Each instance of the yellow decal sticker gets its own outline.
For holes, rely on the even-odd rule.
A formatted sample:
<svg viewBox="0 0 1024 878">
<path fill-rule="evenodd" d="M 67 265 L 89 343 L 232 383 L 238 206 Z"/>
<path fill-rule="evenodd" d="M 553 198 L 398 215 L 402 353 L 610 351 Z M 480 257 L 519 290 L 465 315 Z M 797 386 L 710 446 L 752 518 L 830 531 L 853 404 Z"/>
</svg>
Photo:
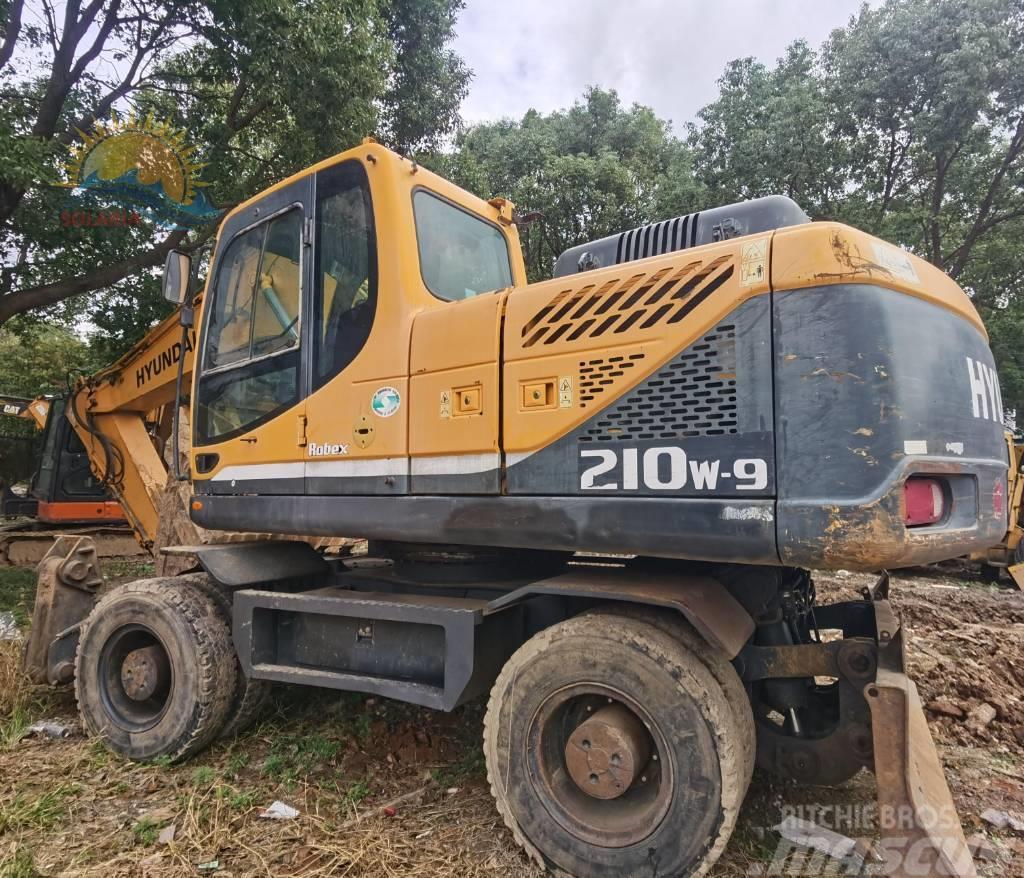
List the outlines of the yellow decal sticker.
<svg viewBox="0 0 1024 878">
<path fill-rule="evenodd" d="M 571 376 L 563 376 L 559 378 L 559 408 L 570 408 L 573 404 L 573 385 Z"/>
<path fill-rule="evenodd" d="M 757 284 L 766 280 L 767 237 L 756 240 L 743 243 L 741 247 L 741 285 L 748 286 Z"/>
</svg>

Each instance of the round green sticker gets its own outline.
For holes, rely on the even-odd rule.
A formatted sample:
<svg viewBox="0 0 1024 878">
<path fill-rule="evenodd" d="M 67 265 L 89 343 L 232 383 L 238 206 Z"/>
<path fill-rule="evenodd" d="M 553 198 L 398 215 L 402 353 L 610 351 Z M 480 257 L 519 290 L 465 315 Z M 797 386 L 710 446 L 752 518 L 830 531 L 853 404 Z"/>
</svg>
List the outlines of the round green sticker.
<svg viewBox="0 0 1024 878">
<path fill-rule="evenodd" d="M 371 402 L 371 407 L 375 414 L 381 417 L 390 417 L 398 411 L 401 403 L 401 397 L 399 391 L 393 387 L 389 386 L 378 389 L 373 395 Z"/>
</svg>

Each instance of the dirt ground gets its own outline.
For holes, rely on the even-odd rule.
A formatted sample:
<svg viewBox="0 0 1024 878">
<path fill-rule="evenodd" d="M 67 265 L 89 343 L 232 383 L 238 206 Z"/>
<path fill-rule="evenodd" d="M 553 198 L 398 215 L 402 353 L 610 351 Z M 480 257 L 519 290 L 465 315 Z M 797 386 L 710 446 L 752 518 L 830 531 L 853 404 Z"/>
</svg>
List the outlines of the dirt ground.
<svg viewBox="0 0 1024 878">
<path fill-rule="evenodd" d="M 18 645 L 0 642 L 0 878 L 39 876 L 320 876 L 531 876 L 540 874 L 517 849 L 494 812 L 479 746 L 484 704 L 476 702 L 447 715 L 366 697 L 281 688 L 273 716 L 239 739 L 221 742 L 185 765 L 127 763 L 81 735 L 70 691 L 27 686 L 17 671 Z M 893 596 L 908 628 L 911 663 L 967 834 L 986 838 L 986 859 L 978 861 L 982 876 L 1024 877 L 1024 835 L 985 824 L 980 815 L 988 808 L 1024 815 L 1024 593 L 987 587 L 966 564 L 894 575 Z M 872 835 L 873 777 L 864 772 L 838 789 L 793 788 L 756 776 L 733 841 L 712 876 L 853 874 L 832 861 L 773 863 L 779 838 L 771 829 L 785 814 L 796 814 L 855 837 Z M 11 610 L 24 623 L 33 576 L 13 568 L 0 572 L 0 610 Z M 821 602 L 852 596 L 873 577 L 842 573 L 816 576 Z M 30 722 L 53 719 L 73 729 L 69 739 L 22 737 Z M 296 808 L 300 816 L 289 820 L 262 819 L 259 812 L 277 800 Z M 106 565 L 114 581 L 146 574 L 145 564 Z"/>
</svg>

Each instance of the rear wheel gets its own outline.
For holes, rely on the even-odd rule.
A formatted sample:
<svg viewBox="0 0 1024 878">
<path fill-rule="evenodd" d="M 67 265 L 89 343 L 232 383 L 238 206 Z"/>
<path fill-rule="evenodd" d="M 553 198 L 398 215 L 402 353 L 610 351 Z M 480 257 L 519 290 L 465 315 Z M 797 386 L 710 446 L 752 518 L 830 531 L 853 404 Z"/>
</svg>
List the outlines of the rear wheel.
<svg viewBox="0 0 1024 878">
<path fill-rule="evenodd" d="M 684 619 L 676 612 L 635 605 L 600 607 L 592 612 L 596 614 L 614 614 L 625 615 L 657 627 L 686 649 L 706 667 L 721 687 L 737 722 L 743 753 L 744 777 L 743 796 L 751 780 L 756 761 L 757 739 L 752 705 L 746 689 L 734 667 L 723 652 L 709 643 Z"/>
<path fill-rule="evenodd" d="M 218 737 L 231 738 L 247 730 L 268 711 L 274 685 L 268 681 L 247 679 L 235 653 L 236 687 L 226 721 Z M 171 583 L 183 581 L 207 594 L 216 604 L 230 632 L 232 613 L 232 590 L 213 580 L 207 573 L 194 573 L 172 578 Z"/>
<path fill-rule="evenodd" d="M 209 744 L 223 728 L 236 689 L 235 660 L 228 630 L 216 602 L 200 590 L 181 582 L 170 588 L 164 580 L 130 582 L 101 598 L 82 626 L 76 658 L 75 690 L 85 729 L 93 736 L 104 738 L 110 748 L 132 759 L 186 758 Z"/>
<path fill-rule="evenodd" d="M 719 682 L 689 650 L 653 624 L 630 617 L 603 613 L 580 616 L 546 629 L 519 649 L 503 669 L 493 689 L 486 716 L 484 746 L 490 784 L 500 812 L 517 840 L 538 863 L 576 875 L 700 875 L 717 860 L 730 836 L 746 786 L 746 756 L 741 729 Z"/>
</svg>

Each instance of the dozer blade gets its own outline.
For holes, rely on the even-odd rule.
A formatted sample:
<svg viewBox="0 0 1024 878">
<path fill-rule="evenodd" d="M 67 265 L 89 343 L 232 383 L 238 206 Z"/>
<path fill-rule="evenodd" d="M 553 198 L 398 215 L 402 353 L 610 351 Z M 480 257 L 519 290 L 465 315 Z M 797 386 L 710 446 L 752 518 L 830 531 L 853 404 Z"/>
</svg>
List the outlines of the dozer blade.
<svg viewBox="0 0 1024 878">
<path fill-rule="evenodd" d="M 900 670 L 891 670 L 880 666 L 874 683 L 864 688 L 871 711 L 882 853 L 885 859 L 885 874 L 897 878 L 976 878 L 977 874 L 925 716 L 915 684 L 902 671 L 902 642 L 892 642 L 885 651 L 898 657 Z M 898 631 L 894 641 L 901 641 Z"/>
<path fill-rule="evenodd" d="M 32 622 L 23 657 L 23 669 L 35 683 L 68 683 L 73 677 L 79 627 L 94 606 L 97 591 L 102 583 L 95 544 L 89 537 L 62 537 L 58 538 L 37 567 L 38 576 Z"/>
</svg>

